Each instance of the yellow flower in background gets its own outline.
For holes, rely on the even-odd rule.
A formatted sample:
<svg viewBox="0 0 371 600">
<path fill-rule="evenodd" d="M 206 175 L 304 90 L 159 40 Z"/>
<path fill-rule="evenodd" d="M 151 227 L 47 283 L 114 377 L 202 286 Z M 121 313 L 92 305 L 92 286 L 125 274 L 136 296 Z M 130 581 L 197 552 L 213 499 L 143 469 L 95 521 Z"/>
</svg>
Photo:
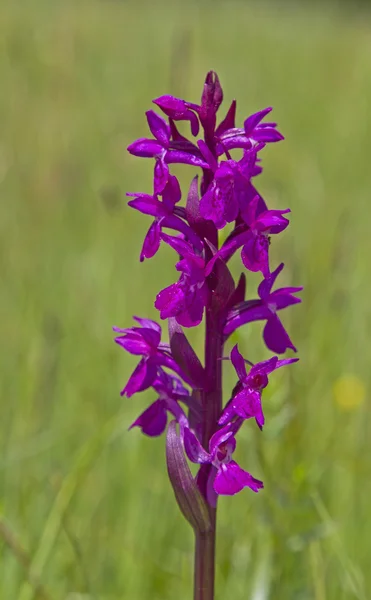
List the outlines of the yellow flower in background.
<svg viewBox="0 0 371 600">
<path fill-rule="evenodd" d="M 334 399 L 337 405 L 344 411 L 350 411 L 356 409 L 364 402 L 366 391 L 365 386 L 361 379 L 355 375 L 349 374 L 345 374 L 335 381 L 333 388 Z"/>
</svg>

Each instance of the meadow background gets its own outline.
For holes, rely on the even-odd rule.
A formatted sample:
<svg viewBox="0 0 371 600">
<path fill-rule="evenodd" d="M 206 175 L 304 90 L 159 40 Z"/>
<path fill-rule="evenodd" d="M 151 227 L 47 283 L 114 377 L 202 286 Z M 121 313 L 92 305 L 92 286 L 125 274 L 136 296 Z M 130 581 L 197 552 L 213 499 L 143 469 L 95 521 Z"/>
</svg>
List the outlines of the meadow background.
<svg viewBox="0 0 371 600">
<path fill-rule="evenodd" d="M 371 15 L 351 3 L 347 6 L 232 1 L 164 2 L 3 0 L 0 16 L 0 311 L 1 404 L 0 409 L 0 596 L 1 600 L 163 600 L 191 598 L 193 535 L 177 509 L 166 473 L 163 438 L 154 441 L 126 428 L 150 399 L 150 394 L 124 401 L 118 394 L 136 362 L 112 342 L 111 325 L 130 326 L 132 314 L 154 317 L 153 299 L 158 290 L 174 281 L 173 255 L 165 249 L 153 260 L 140 265 L 137 258 L 149 220 L 126 208 L 125 192 L 151 190 L 151 162 L 128 156 L 126 146 L 134 139 L 147 134 L 144 116 L 153 98 L 167 92 L 197 102 L 207 69 L 217 69 L 225 92 L 225 106 L 236 96 L 240 123 L 249 114 L 270 104 L 287 141 L 264 150 L 264 172 L 257 187 L 272 207 L 293 209 L 290 228 L 272 244 L 273 264 L 285 260 L 288 281 L 305 286 L 303 305 L 288 310 L 284 317 L 302 361 L 294 367 L 275 374 L 265 394 L 267 423 L 263 434 L 246 425 L 236 456 L 246 468 L 265 481 L 265 491 L 257 495 L 248 492 L 220 501 L 217 560 L 217 599 L 251 600 L 365 600 L 371 597 L 371 459 L 370 455 L 371 217 Z M 261 324 L 240 331 L 238 340 L 246 354 L 256 360 L 267 356 L 260 341 Z M 194 171 L 177 170 L 186 186 Z M 193 342 L 201 349 L 202 333 L 193 333 Z M 234 381 L 226 364 L 226 391 Z M 250 295 L 254 295 L 256 280 L 251 278 Z"/>
</svg>

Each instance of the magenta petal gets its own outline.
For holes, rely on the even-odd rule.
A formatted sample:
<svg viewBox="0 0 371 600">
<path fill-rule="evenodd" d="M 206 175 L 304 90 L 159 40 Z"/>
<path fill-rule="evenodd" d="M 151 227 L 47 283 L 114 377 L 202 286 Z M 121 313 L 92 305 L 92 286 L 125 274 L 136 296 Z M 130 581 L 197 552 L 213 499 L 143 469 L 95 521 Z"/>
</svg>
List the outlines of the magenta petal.
<svg viewBox="0 0 371 600">
<path fill-rule="evenodd" d="M 147 344 L 149 349 L 147 352 L 148 353 L 153 349 L 157 349 L 158 346 L 161 340 L 161 335 L 159 331 L 153 328 L 143 328 L 139 329 L 137 330 L 141 335 Z"/>
<path fill-rule="evenodd" d="M 221 123 L 220 123 L 215 132 L 216 137 L 220 136 L 228 130 L 234 128 L 235 126 L 236 105 L 236 101 L 234 100 L 233 100 L 230 107 L 227 112 L 226 116 Z"/>
<path fill-rule="evenodd" d="M 209 165 L 212 170 L 214 171 L 218 168 L 218 164 L 217 160 L 212 153 L 205 142 L 203 140 L 199 140 L 197 143 L 201 153 Z"/>
<path fill-rule="evenodd" d="M 229 424 L 214 433 L 209 442 L 209 447 L 210 453 L 213 458 L 214 459 L 218 451 L 219 446 L 232 439 L 234 435 Z M 235 440 L 234 443 L 235 445 Z"/>
<path fill-rule="evenodd" d="M 269 302 L 276 306 L 276 310 L 279 310 L 295 304 L 301 303 L 301 298 L 298 298 L 292 295 L 292 293 L 285 293 L 287 289 L 283 288 L 281 290 L 277 290 L 271 294 L 270 293 Z M 295 293 L 302 290 L 294 287 Z M 289 289 L 291 288 L 286 288 Z"/>
<path fill-rule="evenodd" d="M 220 418 L 218 422 L 219 425 L 225 425 L 231 421 L 236 415 L 236 413 L 232 405 L 232 403 L 228 403 L 224 409 Z"/>
<path fill-rule="evenodd" d="M 257 219 L 256 226 L 260 231 L 265 231 L 273 234 L 277 234 L 283 231 L 289 224 L 289 220 L 281 215 L 291 212 L 289 208 L 284 210 L 269 210 L 261 213 Z"/>
<path fill-rule="evenodd" d="M 133 208 L 144 214 L 156 217 L 165 216 L 168 214 L 162 203 L 150 196 L 145 196 L 143 195 L 129 201 L 128 205 Z"/>
<path fill-rule="evenodd" d="M 161 337 L 161 326 L 155 321 L 150 319 L 142 318 L 135 316 L 132 318 L 143 327 L 149 329 L 153 329 L 158 332 Z"/>
<path fill-rule="evenodd" d="M 153 362 L 142 359 L 130 377 L 124 389 L 122 390 L 121 395 L 125 395 L 128 397 L 130 397 L 138 391 L 142 391 L 146 389 L 151 386 L 156 376 L 156 367 Z"/>
<path fill-rule="evenodd" d="M 138 335 L 134 332 L 127 330 L 125 335 L 119 336 L 115 338 L 115 342 L 119 345 L 123 347 L 128 353 L 135 355 L 146 355 L 149 351 L 149 347 L 147 343 L 143 338 L 142 335 Z"/>
<path fill-rule="evenodd" d="M 268 252 L 269 248 L 269 242 L 267 237 L 263 234 L 255 234 L 250 230 L 248 233 L 248 239 L 241 252 L 241 258 L 245 267 L 252 272 L 256 272 L 261 271 L 265 277 L 269 276 L 269 256 Z"/>
<path fill-rule="evenodd" d="M 266 127 L 258 128 L 251 134 L 252 139 L 259 142 L 263 142 L 270 143 L 279 141 L 284 140 L 284 136 L 280 132 L 273 128 Z"/>
<path fill-rule="evenodd" d="M 290 348 L 296 352 L 297 351 L 290 338 L 283 326 L 277 315 L 270 315 L 272 316 L 268 319 L 264 329 L 263 335 L 265 343 L 270 350 L 278 354 L 282 354 L 288 349 Z"/>
<path fill-rule="evenodd" d="M 143 433 L 149 436 L 153 437 L 161 435 L 165 429 L 167 422 L 166 401 L 158 399 L 145 410 L 132 424 L 129 428 L 130 430 L 134 427 L 140 427 Z"/>
<path fill-rule="evenodd" d="M 162 223 L 162 227 L 165 227 L 173 229 L 183 234 L 199 252 L 202 252 L 204 247 L 203 243 L 195 231 L 184 221 L 179 217 L 173 215 L 167 217 L 163 219 Z"/>
<path fill-rule="evenodd" d="M 165 160 L 167 164 L 177 163 L 186 164 L 196 166 L 203 168 L 208 169 L 210 168 L 207 162 L 198 156 L 192 153 L 180 150 L 170 150 L 166 152 Z"/>
<path fill-rule="evenodd" d="M 140 157 L 145 157 L 149 158 L 161 154 L 163 151 L 163 147 L 160 143 L 155 140 L 144 138 L 140 138 L 129 145 L 127 149 L 132 155 Z"/>
<path fill-rule="evenodd" d="M 155 194 L 161 194 L 163 191 L 168 181 L 169 175 L 169 169 L 167 165 L 164 161 L 162 157 L 157 159 L 156 160 L 154 171 L 154 190 Z"/>
<path fill-rule="evenodd" d="M 203 317 L 203 313 L 206 302 L 206 296 L 205 298 L 206 289 L 204 285 L 203 288 L 194 291 L 189 293 L 185 298 L 185 305 L 183 309 L 176 317 L 177 322 L 184 327 L 194 327 L 200 324 Z"/>
<path fill-rule="evenodd" d="M 155 306 L 160 312 L 161 319 L 165 319 L 172 316 L 176 316 L 184 309 L 185 297 L 184 293 L 178 283 L 175 283 L 159 292 L 159 293 L 156 297 Z"/>
<path fill-rule="evenodd" d="M 175 97 L 171 95 L 163 95 L 153 100 L 154 105 L 155 104 L 164 111 L 164 113 L 174 119 L 176 119 L 183 115 L 187 108 L 185 101 L 181 99 Z"/>
<path fill-rule="evenodd" d="M 146 112 L 148 124 L 151 132 L 158 141 L 164 148 L 168 147 L 170 136 L 170 128 L 166 121 L 159 115 L 152 110 Z"/>
<path fill-rule="evenodd" d="M 187 455 L 190 460 L 195 463 L 211 463 L 211 458 L 208 452 L 204 449 L 199 441 L 194 434 L 189 428 L 184 428 L 184 447 Z"/>
<path fill-rule="evenodd" d="M 228 336 L 241 326 L 250 322 L 268 319 L 272 313 L 260 300 L 253 300 L 251 301 L 247 301 L 241 304 L 238 308 L 231 310 L 228 315 L 226 324 L 224 328 L 224 335 Z"/>
<path fill-rule="evenodd" d="M 218 495 L 234 495 L 246 487 L 250 487 L 254 492 L 258 492 L 263 487 L 263 483 L 255 478 L 249 473 L 243 470 L 235 461 L 232 461 L 227 464 L 222 464 L 219 469 L 214 482 L 214 489 Z"/>
<path fill-rule="evenodd" d="M 213 221 L 215 225 L 218 229 L 222 229 L 226 224 L 226 220 L 224 214 L 223 207 L 219 204 L 218 200 L 214 196 L 213 189 L 209 188 L 203 196 L 200 201 L 199 208 L 201 216 L 205 219 Z"/>
<path fill-rule="evenodd" d="M 237 415 L 244 419 L 257 418 L 261 424 L 264 424 L 264 418 L 262 413 L 261 404 L 261 395 L 258 391 L 247 388 L 244 389 L 235 396 L 232 401 L 232 405 L 234 410 Z"/>
<path fill-rule="evenodd" d="M 186 241 L 179 237 L 171 236 L 163 233 L 161 237 L 163 241 L 173 248 L 177 253 L 183 257 L 193 254 L 193 249 L 191 245 Z"/>
<path fill-rule="evenodd" d="M 252 491 L 257 492 L 264 487 L 263 482 L 254 478 L 251 474 L 241 468 L 235 461 L 231 461 L 228 465 L 222 465 L 223 477 L 220 477 L 218 483 L 215 479 L 214 486 L 215 491 L 220 494 L 233 495 L 237 493 L 246 487 L 249 487 Z"/>
<path fill-rule="evenodd" d="M 160 235 L 161 229 L 159 221 L 156 219 L 151 225 L 145 237 L 142 248 L 140 256 L 141 263 L 146 258 L 148 259 L 153 257 L 157 252 L 159 248 L 161 239 Z"/>
<path fill-rule="evenodd" d="M 289 358 L 291 359 L 286 359 L 278 360 L 275 368 L 277 369 L 283 366 L 294 363 L 299 361 L 299 358 Z"/>
<path fill-rule="evenodd" d="M 253 114 L 246 119 L 244 123 L 244 128 L 246 136 L 249 137 L 254 131 L 257 126 L 264 118 L 264 117 L 272 111 L 272 107 L 268 107 L 268 108 L 262 110 L 258 112 Z"/>
<path fill-rule="evenodd" d="M 181 191 L 179 183 L 177 178 L 173 175 L 169 175 L 167 183 L 162 193 L 163 201 L 167 208 L 172 209 L 176 203 L 180 202 L 181 196 Z"/>
<path fill-rule="evenodd" d="M 258 374 L 262 374 L 267 375 L 274 371 L 278 366 L 278 362 L 277 355 L 267 360 L 257 363 L 253 366 L 252 366 L 248 375 L 248 380 L 254 377 Z M 289 359 L 290 361 L 293 359 Z"/>
<path fill-rule="evenodd" d="M 238 349 L 238 345 L 236 344 L 233 348 L 230 355 L 230 358 L 235 369 L 240 380 L 244 380 L 247 376 L 246 368 L 244 359 Z"/>
<path fill-rule="evenodd" d="M 284 267 L 284 263 L 281 263 L 272 273 L 261 282 L 258 288 L 258 294 L 260 298 L 264 300 L 268 297 L 275 282 L 278 276 Z"/>
</svg>

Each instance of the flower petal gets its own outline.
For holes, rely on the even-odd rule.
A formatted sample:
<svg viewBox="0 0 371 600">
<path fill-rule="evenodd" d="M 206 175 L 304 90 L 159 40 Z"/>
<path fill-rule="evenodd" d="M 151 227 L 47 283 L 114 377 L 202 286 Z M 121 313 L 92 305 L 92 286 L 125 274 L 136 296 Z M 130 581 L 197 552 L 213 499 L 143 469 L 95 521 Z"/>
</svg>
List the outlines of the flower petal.
<svg viewBox="0 0 371 600">
<path fill-rule="evenodd" d="M 268 348 L 272 351 L 278 354 L 282 354 L 288 349 L 290 348 L 296 352 L 297 350 L 283 326 L 277 315 L 271 315 L 266 324 L 264 330 L 263 334 L 264 340 Z"/>
<path fill-rule="evenodd" d="M 277 234 L 283 231 L 289 224 L 289 220 L 281 215 L 291 212 L 289 208 L 284 210 L 269 210 L 261 213 L 257 219 L 256 226 L 260 231 L 264 231 L 273 234 Z"/>
<path fill-rule="evenodd" d="M 255 418 L 259 427 L 262 428 L 265 422 L 261 404 L 261 392 L 247 388 L 244 389 L 233 398 L 232 402 L 232 406 L 236 414 L 240 417 L 246 420 L 246 419 Z"/>
<path fill-rule="evenodd" d="M 287 307 L 301 302 L 301 298 L 296 297 L 288 290 L 294 290 L 294 294 L 300 291 L 304 288 L 284 288 L 277 290 L 272 293 L 269 298 L 269 302 L 275 305 L 277 311 Z"/>
<path fill-rule="evenodd" d="M 162 203 L 154 198 L 150 196 L 144 195 L 140 195 L 133 200 L 128 201 L 128 205 L 133 208 L 144 214 L 150 215 L 156 217 L 167 216 L 168 212 Z"/>
<path fill-rule="evenodd" d="M 259 300 L 250 300 L 242 303 L 230 311 L 227 318 L 223 333 L 227 337 L 237 329 L 242 326 L 250 322 L 268 319 L 272 313 L 269 308 L 265 306 L 263 302 Z"/>
<path fill-rule="evenodd" d="M 261 282 L 258 288 L 258 293 L 259 297 L 263 300 L 268 299 L 272 288 L 278 276 L 284 267 L 284 263 L 281 263 L 272 273 Z"/>
<path fill-rule="evenodd" d="M 161 154 L 163 151 L 163 147 L 158 141 L 151 139 L 144 138 L 140 138 L 129 145 L 127 149 L 132 155 L 140 157 L 148 157 L 146 158 L 154 157 Z"/>
<path fill-rule="evenodd" d="M 194 434 L 189 428 L 184 428 L 184 447 L 187 455 L 190 460 L 195 463 L 211 463 L 211 457 L 208 452 L 204 449 L 199 441 Z"/>
<path fill-rule="evenodd" d="M 223 426 L 230 422 L 236 415 L 236 413 L 233 407 L 232 402 L 231 402 L 226 405 L 218 422 L 219 425 L 223 425 Z"/>
<path fill-rule="evenodd" d="M 241 251 L 241 258 L 244 265 L 249 271 L 254 272 L 261 271 L 264 276 L 269 277 L 269 239 L 263 234 L 256 234 L 249 230 L 248 235 L 248 239 Z"/>
<path fill-rule="evenodd" d="M 272 107 L 268 107 L 251 115 L 246 119 L 244 123 L 244 127 L 245 133 L 247 137 L 250 137 L 259 123 L 264 119 L 264 117 L 272 111 Z"/>
<path fill-rule="evenodd" d="M 161 337 L 161 327 L 156 321 L 149 319 L 143 318 L 137 317 L 139 316 L 134 316 L 133 319 L 143 327 L 147 328 L 148 329 L 153 329 L 158 332 Z"/>
<path fill-rule="evenodd" d="M 172 209 L 176 203 L 178 203 L 181 199 L 181 190 L 178 179 L 175 176 L 171 175 L 168 178 L 167 184 L 162 193 L 163 201 L 168 209 Z"/>
<path fill-rule="evenodd" d="M 247 376 L 246 368 L 244 359 L 241 353 L 240 353 L 238 349 L 238 345 L 236 344 L 233 348 L 230 355 L 230 358 L 239 378 L 239 379 L 243 381 Z"/>
<path fill-rule="evenodd" d="M 284 140 L 284 136 L 278 131 L 272 127 L 259 127 L 251 134 L 251 138 L 255 140 L 255 141 L 268 143 L 277 142 Z"/>
<path fill-rule="evenodd" d="M 191 290 L 186 294 L 184 306 L 183 310 L 177 314 L 176 319 L 179 324 L 187 328 L 196 326 L 200 324 L 203 317 L 203 313 L 207 298 L 207 289 L 205 285 L 201 288 Z"/>
<path fill-rule="evenodd" d="M 155 194 L 160 194 L 163 192 L 166 185 L 168 181 L 169 175 L 169 169 L 167 165 L 164 161 L 164 155 L 161 155 L 161 158 L 157 158 L 154 169 L 154 190 Z"/>
<path fill-rule="evenodd" d="M 164 148 L 168 148 L 170 137 L 170 128 L 166 121 L 162 117 L 152 110 L 146 112 L 147 121 L 151 132 L 158 141 Z"/>
<path fill-rule="evenodd" d="M 159 436 L 163 433 L 166 427 L 167 421 L 166 401 L 158 399 L 145 410 L 132 424 L 129 428 L 140 427 L 143 433 L 151 437 Z"/>
<path fill-rule="evenodd" d="M 160 311 L 160 315 L 161 319 L 165 319 L 172 316 L 176 316 L 184 309 L 185 303 L 185 295 L 179 283 L 175 283 L 160 291 L 156 298 L 155 303 L 155 307 Z"/>
<path fill-rule="evenodd" d="M 165 159 L 166 163 L 170 164 L 177 163 L 186 164 L 196 166 L 203 168 L 208 169 L 210 168 L 208 164 L 205 160 L 198 156 L 192 153 L 181 150 L 170 150 L 166 152 Z"/>
<path fill-rule="evenodd" d="M 250 487 L 255 492 L 264 487 L 262 482 L 256 479 L 249 473 L 245 471 L 234 461 L 231 461 L 227 464 L 222 464 L 218 471 L 214 481 L 214 489 L 217 494 L 222 495 L 234 495 L 246 487 Z"/>
<path fill-rule="evenodd" d="M 140 256 L 140 262 L 143 262 L 146 257 L 148 259 L 153 257 L 157 252 L 160 246 L 161 238 L 160 236 L 161 232 L 160 222 L 156 219 L 151 225 L 148 230 L 144 240 Z"/>
<path fill-rule="evenodd" d="M 146 389 L 151 386 L 156 376 L 156 365 L 152 361 L 148 360 L 142 359 L 130 377 L 124 389 L 122 390 L 121 395 L 125 395 L 129 397 L 138 392 Z"/>
</svg>

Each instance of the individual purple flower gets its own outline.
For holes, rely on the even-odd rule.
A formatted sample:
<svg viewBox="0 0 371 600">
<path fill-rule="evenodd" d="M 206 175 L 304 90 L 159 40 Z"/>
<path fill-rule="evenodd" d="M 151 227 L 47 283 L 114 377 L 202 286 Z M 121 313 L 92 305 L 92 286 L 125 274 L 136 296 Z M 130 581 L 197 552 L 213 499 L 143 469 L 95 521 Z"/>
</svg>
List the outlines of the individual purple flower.
<svg viewBox="0 0 371 600">
<path fill-rule="evenodd" d="M 280 141 L 284 139 L 281 133 L 276 130 L 277 123 L 262 123 L 262 119 L 273 109 L 270 107 L 253 114 L 246 119 L 244 123 L 244 129 L 233 127 L 223 130 L 218 136 L 217 150 L 218 156 L 233 149 L 241 148 L 246 149 L 250 148 L 259 143 L 270 143 Z"/>
<path fill-rule="evenodd" d="M 176 265 L 176 269 L 181 272 L 179 281 L 160 291 L 156 298 L 155 306 L 160 312 L 161 319 L 165 319 L 171 317 L 175 317 L 177 322 L 184 327 L 192 327 L 198 325 L 202 320 L 204 308 L 206 306 L 208 297 L 208 291 L 206 283 L 204 258 L 195 252 L 191 244 L 179 238 L 162 234 L 162 239 L 180 254 L 182 258 Z"/>
<path fill-rule="evenodd" d="M 241 160 L 237 161 L 230 159 L 226 161 L 222 161 L 218 166 L 210 165 L 211 169 L 214 166 L 214 177 L 206 192 L 201 199 L 200 204 L 200 213 L 203 218 L 213 221 L 215 225 L 218 229 L 222 229 L 226 224 L 236 220 L 240 211 L 246 210 L 250 201 L 250 196 L 247 196 L 250 190 L 250 182 L 251 178 L 260 172 L 260 168 L 257 164 L 257 149 L 253 148 L 245 151 Z"/>
<path fill-rule="evenodd" d="M 225 408 L 218 422 L 220 425 L 224 425 L 237 417 L 244 419 L 254 418 L 261 430 L 265 421 L 262 408 L 261 395 L 262 391 L 268 384 L 268 375 L 278 368 L 298 361 L 300 359 L 295 358 L 279 360 L 277 356 L 256 364 L 251 367 L 248 374 L 246 370 L 246 362 L 238 349 L 237 344 L 232 349 L 230 357 L 239 379 L 239 381 L 235 389 L 237 391 Z"/>
<path fill-rule="evenodd" d="M 151 110 L 146 113 L 148 125 L 154 138 L 140 138 L 128 146 L 128 151 L 135 156 L 144 157 L 152 157 L 156 159 L 154 174 L 154 184 L 155 194 L 161 193 L 165 187 L 169 177 L 169 171 L 168 164 L 173 163 L 181 163 L 196 166 L 203 168 L 209 168 L 206 162 L 202 159 L 198 148 L 188 142 L 183 144 L 177 143 L 177 147 L 173 148 L 171 142 L 171 129 L 168 123 L 158 114 Z"/>
<path fill-rule="evenodd" d="M 253 321 L 262 320 L 266 321 L 263 334 L 264 340 L 268 348 L 272 351 L 278 354 L 284 353 L 288 348 L 297 351 L 276 313 L 280 310 L 294 304 L 300 303 L 301 299 L 294 296 L 294 294 L 302 290 L 302 287 L 286 287 L 271 291 L 277 277 L 284 267 L 282 262 L 277 269 L 260 283 L 258 290 L 259 299 L 247 301 L 243 302 L 229 312 L 224 329 L 224 335 L 227 337 L 238 328 L 243 325 Z"/>
<path fill-rule="evenodd" d="M 175 176 L 169 175 L 168 181 L 161 193 L 162 201 L 160 201 L 157 194 L 152 195 L 141 193 L 128 193 L 127 195 L 135 198 L 129 201 L 128 205 L 142 213 L 155 217 L 146 234 L 140 256 L 141 263 L 146 258 L 152 258 L 157 252 L 160 245 L 162 227 L 170 228 L 180 232 L 191 241 L 194 246 L 200 251 L 204 248 L 200 239 L 190 226 L 181 218 L 175 213 L 176 205 L 181 199 L 181 192 L 178 180 Z"/>
<path fill-rule="evenodd" d="M 121 394 L 130 397 L 137 392 L 145 390 L 152 386 L 158 374 L 158 366 L 166 367 L 177 373 L 185 380 L 187 380 L 179 367 L 173 358 L 172 358 L 169 345 L 165 343 L 161 343 L 161 328 L 159 324 L 151 320 L 134 317 L 134 320 L 138 322 L 141 327 L 135 327 L 123 329 L 115 327 L 112 329 L 120 335 L 115 338 L 115 342 L 131 354 L 142 356 L 141 360 L 130 377 Z"/>
<path fill-rule="evenodd" d="M 213 479 L 213 488 L 216 494 L 221 495 L 234 495 L 247 486 L 255 492 L 263 488 L 263 483 L 255 478 L 249 473 L 241 468 L 232 458 L 233 453 L 236 447 L 235 430 L 233 426 L 228 425 L 218 431 L 210 438 L 209 447 L 209 453 L 204 449 L 197 438 L 191 430 L 187 428 L 184 429 L 184 445 L 187 456 L 192 462 L 200 464 L 211 464 L 214 468 L 209 475 Z"/>
<path fill-rule="evenodd" d="M 290 221 L 282 215 L 290 212 L 290 209 L 280 210 L 264 210 L 260 212 L 261 202 L 261 197 L 256 195 L 242 215 L 244 222 L 241 233 L 237 233 L 225 242 L 221 248 L 208 263 L 206 273 L 210 273 L 217 259 L 220 258 L 227 262 L 242 245 L 241 257 L 244 265 L 248 270 L 254 272 L 261 271 L 264 277 L 268 277 L 270 272 L 269 267 L 269 235 L 279 233 L 287 227 Z M 248 227 L 246 231 L 246 224 Z"/>
<path fill-rule="evenodd" d="M 189 392 L 183 385 L 179 378 L 165 372 L 160 368 L 152 386 L 158 395 L 157 400 L 150 405 L 132 424 L 129 428 L 139 427 L 146 436 L 154 437 L 160 435 L 165 431 L 169 411 L 183 428 L 188 422 L 183 409 L 179 406 L 178 401 L 187 402 L 190 398 Z"/>
</svg>

